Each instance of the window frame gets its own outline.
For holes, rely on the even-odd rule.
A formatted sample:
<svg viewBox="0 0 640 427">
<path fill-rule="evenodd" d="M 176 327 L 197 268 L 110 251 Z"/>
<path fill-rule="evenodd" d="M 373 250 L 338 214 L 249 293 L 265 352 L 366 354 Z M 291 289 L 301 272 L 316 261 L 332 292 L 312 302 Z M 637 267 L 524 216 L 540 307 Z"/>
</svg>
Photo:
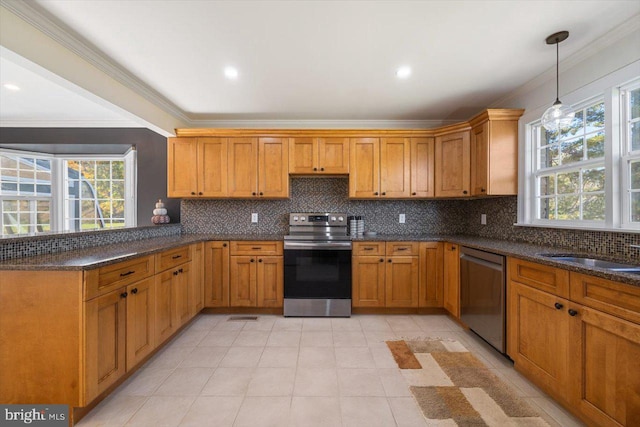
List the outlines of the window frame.
<svg viewBox="0 0 640 427">
<path fill-rule="evenodd" d="M 125 204 L 124 227 L 112 228 L 100 228 L 81 230 L 76 232 L 106 230 L 107 229 L 115 230 L 137 226 L 137 151 L 132 146 L 124 155 L 103 155 L 99 154 L 91 155 L 46 154 L 20 150 L 0 148 L 0 154 L 5 153 L 12 156 L 40 158 L 50 160 L 51 164 L 51 197 L 29 196 L 0 195 L 0 214 L 2 214 L 2 201 L 7 199 L 14 200 L 50 200 L 50 231 L 44 232 L 39 232 L 35 230 L 29 232 L 30 235 L 35 234 L 55 233 L 75 231 L 68 228 L 66 219 L 66 198 L 68 190 L 66 186 L 66 174 L 64 168 L 67 160 L 92 160 L 96 161 L 107 160 L 124 161 L 125 170 L 124 181 L 124 196 Z M 15 234 L 16 237 L 27 234 Z M 0 229 L 0 235 L 7 236 L 2 233 Z"/>
<path fill-rule="evenodd" d="M 627 126 L 631 120 L 629 116 L 630 110 L 630 104 L 627 93 L 631 91 L 640 89 L 640 79 L 621 86 L 618 95 L 619 99 L 620 117 L 620 168 L 622 178 L 621 181 L 621 195 L 622 199 L 621 210 L 621 223 L 623 228 L 640 230 L 640 221 L 637 222 L 631 221 L 630 215 L 631 203 L 631 163 L 635 161 L 640 162 L 640 147 L 634 151 L 631 149 L 630 132 L 630 126 Z M 640 122 L 640 116 L 632 121 L 636 123 Z M 640 192 L 639 188 L 637 192 Z"/>
</svg>

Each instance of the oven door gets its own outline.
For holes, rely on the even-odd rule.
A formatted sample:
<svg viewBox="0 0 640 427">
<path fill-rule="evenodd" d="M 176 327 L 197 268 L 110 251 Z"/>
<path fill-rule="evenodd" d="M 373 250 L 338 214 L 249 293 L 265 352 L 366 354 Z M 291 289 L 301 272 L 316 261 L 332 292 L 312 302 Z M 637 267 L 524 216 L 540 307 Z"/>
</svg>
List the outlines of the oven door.
<svg viewBox="0 0 640 427">
<path fill-rule="evenodd" d="M 310 243 L 298 242 L 285 242 L 284 255 L 284 298 L 321 299 L 351 299 L 351 279 L 352 275 L 351 260 L 351 242 Z"/>
</svg>

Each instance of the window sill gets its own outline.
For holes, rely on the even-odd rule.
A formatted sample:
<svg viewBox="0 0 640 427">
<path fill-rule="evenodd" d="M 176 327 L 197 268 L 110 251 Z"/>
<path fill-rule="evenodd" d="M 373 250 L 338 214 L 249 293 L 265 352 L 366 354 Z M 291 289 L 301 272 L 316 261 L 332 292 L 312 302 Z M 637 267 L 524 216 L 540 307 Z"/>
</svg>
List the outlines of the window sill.
<svg viewBox="0 0 640 427">
<path fill-rule="evenodd" d="M 529 223 L 523 223 L 519 222 L 514 224 L 514 226 L 519 227 L 545 228 L 550 229 L 580 230 L 581 231 L 599 231 L 610 232 L 629 233 L 640 234 L 640 228 L 617 228 L 603 227 L 585 226 L 581 226 L 574 224 L 551 224 Z"/>
</svg>

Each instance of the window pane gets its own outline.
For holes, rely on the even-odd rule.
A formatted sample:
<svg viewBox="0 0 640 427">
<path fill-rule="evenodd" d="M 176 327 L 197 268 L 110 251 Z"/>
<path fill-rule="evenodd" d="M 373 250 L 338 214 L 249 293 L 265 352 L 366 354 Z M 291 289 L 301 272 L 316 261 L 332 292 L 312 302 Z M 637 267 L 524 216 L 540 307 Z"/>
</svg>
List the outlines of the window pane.
<svg viewBox="0 0 640 427">
<path fill-rule="evenodd" d="M 11 169 L 17 169 L 17 161 L 15 157 L 11 156 L 1 155 L 0 158 L 0 167 L 4 169 L 4 168 Z"/>
<path fill-rule="evenodd" d="M 113 181 L 112 184 L 112 191 L 111 196 L 115 199 L 124 199 L 124 194 L 125 188 L 124 181 Z"/>
<path fill-rule="evenodd" d="M 630 207 L 631 211 L 630 214 L 630 218 L 632 222 L 640 222 L 640 192 L 633 192 L 635 193 L 631 193 Z"/>
<path fill-rule="evenodd" d="M 584 196 L 583 201 L 583 220 L 605 220 L 605 199 L 604 194 L 598 194 L 596 195 L 592 195 Z"/>
<path fill-rule="evenodd" d="M 555 198 L 541 198 L 539 204 L 540 210 L 539 214 L 541 219 L 555 219 Z"/>
<path fill-rule="evenodd" d="M 8 211 L 12 212 L 16 212 L 18 207 L 17 201 L 15 200 L 7 200 L 3 201 L 3 211 L 7 212 Z"/>
<path fill-rule="evenodd" d="M 109 179 L 111 178 L 110 173 L 110 161 L 99 161 L 95 164 L 97 164 L 97 170 L 96 175 L 97 179 Z"/>
<path fill-rule="evenodd" d="M 631 162 L 630 168 L 631 174 L 630 178 L 631 184 L 631 189 L 640 189 L 640 160 L 638 161 Z"/>
<path fill-rule="evenodd" d="M 605 170 L 604 166 L 599 168 L 591 169 L 587 169 L 583 171 L 583 192 L 588 192 L 603 191 L 605 182 Z"/>
<path fill-rule="evenodd" d="M 82 212 L 81 217 L 86 219 L 87 218 L 96 218 L 97 216 L 95 205 L 93 200 L 89 200 L 91 201 L 83 201 L 81 202 L 81 206 Z"/>
<path fill-rule="evenodd" d="M 564 197 L 558 197 L 557 204 L 557 219 L 564 220 L 574 220 L 579 219 L 580 215 L 579 207 L 580 201 L 580 196 L 566 196 Z"/>
<path fill-rule="evenodd" d="M 568 164 L 577 162 L 583 160 L 584 156 L 583 147 L 583 140 L 581 137 L 579 138 L 563 142 L 562 145 L 562 164 Z"/>
<path fill-rule="evenodd" d="M 86 179 L 91 180 L 95 178 L 95 162 L 91 161 L 84 161 L 80 162 L 81 169 L 80 169 L 82 176 Z"/>
<path fill-rule="evenodd" d="M 591 132 L 600 128 L 604 128 L 605 112 L 604 101 L 591 107 L 587 108 L 586 113 L 587 118 L 586 123 L 586 132 Z"/>
<path fill-rule="evenodd" d="M 551 195 L 555 194 L 555 177 L 552 175 L 548 176 L 543 176 L 539 178 L 540 195 Z"/>
<path fill-rule="evenodd" d="M 552 145 L 542 149 L 541 151 L 540 166 L 543 167 L 551 167 L 560 165 L 559 146 L 557 145 Z"/>
<path fill-rule="evenodd" d="M 3 194 L 15 194 L 17 193 L 18 185 L 15 183 L 9 183 L 3 182 L 1 185 L 1 189 Z"/>
<path fill-rule="evenodd" d="M 557 174 L 557 182 L 558 194 L 562 194 L 577 193 L 579 186 L 579 172 L 567 172 L 569 173 Z"/>
<path fill-rule="evenodd" d="M 112 215 L 111 208 L 111 204 L 112 204 L 111 200 L 101 200 L 99 203 L 100 211 L 102 219 L 103 218 L 110 218 Z"/>
<path fill-rule="evenodd" d="M 125 205 L 124 201 L 120 200 L 114 200 L 112 203 L 113 213 L 113 217 L 115 218 L 119 218 L 124 219 Z"/>
<path fill-rule="evenodd" d="M 90 182 L 84 181 L 82 183 L 82 188 L 81 197 L 84 199 L 91 199 L 95 198 L 95 192 L 93 187 Z"/>
<path fill-rule="evenodd" d="M 600 158 L 604 157 L 605 141 L 605 135 L 603 130 L 594 135 L 590 136 L 587 140 L 587 155 L 589 159 L 593 159 Z"/>
<path fill-rule="evenodd" d="M 97 181 L 96 185 L 97 197 L 101 199 L 109 198 L 111 197 L 111 193 L 110 189 L 111 185 L 110 181 Z"/>
<path fill-rule="evenodd" d="M 630 145 L 631 143 L 630 149 L 631 151 L 635 151 L 640 150 L 640 121 L 633 123 L 630 127 Z"/>
<path fill-rule="evenodd" d="M 123 161 L 113 161 L 112 164 L 112 179 L 120 179 L 124 180 L 125 178 L 125 162 Z"/>
<path fill-rule="evenodd" d="M 630 109 L 629 114 L 630 119 L 635 119 L 640 117 L 640 88 L 638 88 L 629 92 L 629 96 L 630 100 L 629 109 Z"/>
</svg>

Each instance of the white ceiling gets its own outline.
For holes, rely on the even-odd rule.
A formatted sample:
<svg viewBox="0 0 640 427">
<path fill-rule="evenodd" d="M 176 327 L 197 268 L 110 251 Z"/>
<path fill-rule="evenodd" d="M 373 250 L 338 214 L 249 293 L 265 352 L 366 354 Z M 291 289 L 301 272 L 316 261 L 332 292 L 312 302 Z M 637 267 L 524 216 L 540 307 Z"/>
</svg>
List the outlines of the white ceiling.
<svg viewBox="0 0 640 427">
<path fill-rule="evenodd" d="M 77 1 L 37 0 L 31 5 L 130 76 L 131 80 L 176 110 L 197 125 L 198 120 L 465 120 L 555 65 L 555 48 L 544 43 L 546 36 L 562 29 L 572 34 L 560 47 L 561 59 L 583 49 L 609 31 L 640 12 L 640 1 L 231 1 L 141 1 Z M 23 110 L 33 101 L 6 100 L 3 89 L 0 119 Z M 410 65 L 414 72 L 408 80 L 397 80 L 394 70 L 401 65 Z M 237 81 L 226 80 L 222 71 L 228 64 L 238 68 L 240 75 Z M 87 107 L 68 106 L 59 98 L 55 105 L 64 105 L 68 115 L 88 113 Z M 2 84 L 11 65 L 1 61 Z"/>
</svg>

